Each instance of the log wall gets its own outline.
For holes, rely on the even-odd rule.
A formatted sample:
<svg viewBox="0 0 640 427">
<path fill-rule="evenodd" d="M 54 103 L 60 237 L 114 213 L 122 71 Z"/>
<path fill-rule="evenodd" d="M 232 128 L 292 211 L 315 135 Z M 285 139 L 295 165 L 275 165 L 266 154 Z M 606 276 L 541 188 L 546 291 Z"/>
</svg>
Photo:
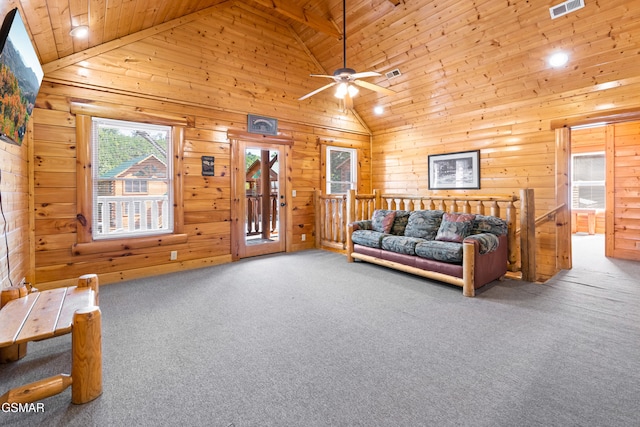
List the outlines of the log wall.
<svg viewBox="0 0 640 427">
<path fill-rule="evenodd" d="M 635 260 L 640 260 L 640 122 L 632 122 L 606 126 L 607 166 L 607 205 L 611 212 L 607 217 L 607 228 L 605 252 L 607 256 Z"/>
<path fill-rule="evenodd" d="M 231 196 L 230 146 L 226 136 L 229 129 L 246 130 L 246 115 L 141 98 L 52 83 L 47 83 L 38 98 L 35 120 L 35 280 L 42 289 L 64 285 L 88 271 L 99 274 L 104 283 L 231 261 L 231 227 L 230 220 Z M 191 124 L 186 128 L 184 148 L 181 154 L 183 169 L 175 172 L 183 178 L 184 218 L 184 231 L 188 236 L 187 241 L 180 244 L 112 251 L 101 253 L 74 254 L 71 247 L 78 242 L 79 222 L 77 218 L 76 131 L 76 117 L 71 111 L 72 100 L 100 100 L 101 106 L 110 108 L 113 115 L 135 118 L 131 111 L 138 109 L 157 114 L 186 116 Z M 320 149 L 324 140 L 338 139 L 340 144 L 357 148 L 369 158 L 369 136 L 288 122 L 282 118 L 279 122 L 280 131 L 294 138 L 290 176 L 297 194 L 292 200 L 292 251 L 312 248 L 314 244 L 312 237 L 302 242 L 301 235 L 313 236 L 315 220 L 313 206 L 314 191 L 320 187 Z M 215 177 L 201 176 L 201 155 L 215 156 Z M 168 261 L 171 250 L 178 250 L 178 261 Z M 369 176 L 365 162 L 361 167 L 363 176 Z M 367 191 L 368 180 L 362 180 L 363 191 Z"/>
<path fill-rule="evenodd" d="M 328 144 L 359 149 L 359 191 L 370 192 L 370 133 L 355 116 L 321 114 L 296 102 L 283 103 L 278 101 L 295 82 L 283 79 L 290 67 L 316 71 L 314 63 L 287 27 L 270 16 L 238 5 L 227 3 L 171 28 L 155 29 L 87 51 L 80 56 L 45 65 L 45 81 L 37 100 L 35 119 L 34 209 L 35 213 L 35 280 L 41 289 L 66 285 L 76 277 L 89 272 L 99 274 L 103 283 L 231 261 L 231 191 L 230 147 L 226 131 L 246 131 L 248 113 L 278 118 L 279 132 L 294 139 L 288 171 L 296 197 L 289 200 L 293 204 L 290 223 L 291 251 L 314 247 L 315 220 L 313 202 L 314 191 L 322 188 L 322 147 Z M 149 247 L 126 245 L 127 250 L 89 251 L 71 251 L 80 240 L 78 178 L 77 174 L 78 148 L 76 110 L 98 115 L 106 111 L 109 117 L 134 120 L 138 117 L 182 117 L 186 123 L 183 152 L 177 154 L 183 169 L 175 171 L 183 186 L 183 233 L 187 235 L 186 241 Z M 215 177 L 201 177 L 201 155 L 215 156 Z M 171 250 L 178 250 L 178 260 L 169 261 Z"/>
</svg>

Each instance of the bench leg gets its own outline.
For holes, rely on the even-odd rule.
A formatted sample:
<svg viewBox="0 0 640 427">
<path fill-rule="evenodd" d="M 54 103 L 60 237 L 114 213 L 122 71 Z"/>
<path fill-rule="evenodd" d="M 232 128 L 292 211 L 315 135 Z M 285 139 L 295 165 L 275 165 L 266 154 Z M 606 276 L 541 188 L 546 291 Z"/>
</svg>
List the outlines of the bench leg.
<svg viewBox="0 0 640 427">
<path fill-rule="evenodd" d="M 102 393 L 102 363 L 101 340 L 101 310 L 96 306 L 75 311 L 72 333 L 72 404 L 83 404 L 95 399 Z"/>
<path fill-rule="evenodd" d="M 27 342 L 20 344 L 16 344 L 6 347 L 0 348 L 0 364 L 14 362 L 26 356 L 27 352 Z M 9 301 L 23 297 L 27 295 L 28 291 L 25 285 L 14 285 L 14 286 L 3 289 L 0 295 L 0 308 L 8 303 Z"/>
<path fill-rule="evenodd" d="M 0 348 L 0 364 L 3 364 L 17 361 L 22 358 L 26 356 L 27 352 L 27 342 L 19 344 L 14 344 L 6 347 Z"/>
</svg>

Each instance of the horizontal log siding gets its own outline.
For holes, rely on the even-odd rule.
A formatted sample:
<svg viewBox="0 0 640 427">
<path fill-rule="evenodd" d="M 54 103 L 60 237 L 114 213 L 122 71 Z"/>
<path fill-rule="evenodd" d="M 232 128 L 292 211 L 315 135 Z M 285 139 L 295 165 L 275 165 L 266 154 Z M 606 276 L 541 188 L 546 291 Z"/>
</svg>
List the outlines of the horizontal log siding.
<svg viewBox="0 0 640 427">
<path fill-rule="evenodd" d="M 231 204 L 230 147 L 227 137 L 227 129 L 246 130 L 246 116 L 241 114 L 198 108 L 118 94 L 111 94 L 73 86 L 47 83 L 39 96 L 35 118 L 35 240 L 35 280 L 41 288 L 60 286 L 89 271 L 100 274 L 105 283 L 230 261 L 230 208 Z M 127 114 L 132 107 L 146 110 L 193 117 L 194 126 L 186 127 L 182 171 L 177 171 L 184 179 L 184 233 L 188 235 L 187 243 L 168 246 L 145 248 L 99 254 L 73 255 L 70 246 L 77 242 L 75 123 L 70 104 L 74 99 L 92 100 L 98 98 L 103 105 L 111 105 L 113 114 Z M 293 136 L 292 163 L 289 174 L 297 195 L 290 200 L 293 205 L 292 228 L 292 251 L 313 248 L 314 222 L 313 193 L 320 186 L 320 140 L 339 138 L 342 143 L 359 149 L 368 160 L 370 156 L 369 136 L 292 123 L 280 118 L 279 124 L 280 132 Z M 201 177 L 201 155 L 215 156 L 215 177 Z M 178 250 L 178 261 L 169 261 L 169 252 Z M 370 172 L 363 169 L 362 174 L 369 180 Z M 301 238 L 302 233 L 309 237 L 303 242 Z M 370 191 L 368 184 L 363 189 Z"/>
<path fill-rule="evenodd" d="M 364 191 L 370 191 L 370 134 L 355 116 L 326 114 L 327 108 L 335 109 L 337 101 L 331 100 L 305 105 L 295 99 L 315 88 L 318 81 L 308 79 L 308 73 L 319 71 L 288 27 L 277 18 L 228 3 L 214 11 L 184 24 L 131 41 L 124 41 L 66 66 L 50 68 L 37 101 L 35 115 L 36 157 L 34 177 L 35 195 L 35 280 L 41 288 L 65 285 L 79 275 L 89 272 L 100 274 L 103 283 L 231 261 L 231 193 L 230 147 L 227 138 L 227 130 L 246 130 L 248 112 L 278 118 L 280 132 L 293 138 L 292 159 L 288 173 L 297 197 L 292 198 L 291 250 L 312 249 L 315 224 L 313 196 L 315 190 L 322 187 L 320 167 L 322 142 L 330 140 L 359 149 L 363 160 L 359 168 Z M 132 120 L 141 115 L 184 117 L 187 123 L 182 158 L 183 169 L 175 172 L 183 179 L 184 226 L 181 231 L 188 236 L 186 243 L 99 254 L 72 255 L 71 245 L 77 243 L 76 150 L 75 107 L 90 115 L 94 104 L 108 109 L 110 117 Z M 201 159 L 203 155 L 215 156 L 215 177 L 201 177 Z M 169 261 L 171 250 L 178 250 L 178 261 Z"/>
<path fill-rule="evenodd" d="M 611 255 L 618 258 L 640 261 L 640 122 L 632 122 L 607 126 L 606 132 L 610 135 L 608 139 L 608 167 L 612 169 L 607 177 L 608 181 L 612 178 L 613 190 L 611 195 L 611 186 L 608 186 L 608 196 L 607 203 L 612 206 L 613 212 L 609 219 L 612 223 L 609 228 L 613 232 L 613 236 L 607 235 L 608 242 L 612 242 Z M 611 150 L 615 154 L 609 157 Z"/>
</svg>

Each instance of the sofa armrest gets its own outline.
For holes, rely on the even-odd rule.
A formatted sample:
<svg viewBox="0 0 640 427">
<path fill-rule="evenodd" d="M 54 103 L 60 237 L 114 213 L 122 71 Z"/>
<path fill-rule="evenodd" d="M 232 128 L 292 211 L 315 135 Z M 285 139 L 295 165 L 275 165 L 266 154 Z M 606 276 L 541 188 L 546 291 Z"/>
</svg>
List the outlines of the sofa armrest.
<svg viewBox="0 0 640 427">
<path fill-rule="evenodd" d="M 355 221 L 348 224 L 348 228 L 350 231 L 350 233 L 357 230 L 371 230 L 372 228 L 372 221 L 370 220 L 361 220 L 359 221 Z"/>
<path fill-rule="evenodd" d="M 498 238 L 499 243 L 495 249 L 484 254 L 480 253 L 481 245 L 479 240 L 466 238 L 463 245 L 469 245 L 469 252 L 473 252 L 473 256 L 469 255 L 470 258 L 473 258 L 473 270 L 469 273 L 473 275 L 473 288 L 479 288 L 485 284 L 502 277 L 506 274 L 507 270 L 508 254 L 508 241 L 507 236 L 498 236 L 492 235 Z"/>
<path fill-rule="evenodd" d="M 464 239 L 464 242 L 472 242 L 478 246 L 479 254 L 484 254 L 489 253 L 495 251 L 499 247 L 500 241 L 499 237 L 494 234 L 490 233 L 481 233 L 475 234 L 469 236 Z"/>
</svg>

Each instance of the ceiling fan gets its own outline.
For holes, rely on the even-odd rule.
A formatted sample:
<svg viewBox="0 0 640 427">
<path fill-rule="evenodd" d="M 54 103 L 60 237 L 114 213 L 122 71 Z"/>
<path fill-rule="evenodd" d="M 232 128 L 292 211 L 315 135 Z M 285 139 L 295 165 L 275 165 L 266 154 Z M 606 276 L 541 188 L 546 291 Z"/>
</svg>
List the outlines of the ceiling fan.
<svg viewBox="0 0 640 427">
<path fill-rule="evenodd" d="M 392 90 L 358 79 L 380 76 L 380 73 L 371 71 L 357 73 L 353 68 L 347 68 L 346 61 L 346 0 L 343 0 L 343 67 L 334 71 L 333 75 L 317 74 L 311 74 L 310 76 L 315 77 L 332 78 L 334 81 L 299 98 L 300 102 L 301 101 L 310 97 L 333 86 L 337 86 L 335 96 L 343 101 L 344 109 L 353 109 L 353 98 L 358 92 L 358 86 L 387 95 L 396 94 Z"/>
</svg>

